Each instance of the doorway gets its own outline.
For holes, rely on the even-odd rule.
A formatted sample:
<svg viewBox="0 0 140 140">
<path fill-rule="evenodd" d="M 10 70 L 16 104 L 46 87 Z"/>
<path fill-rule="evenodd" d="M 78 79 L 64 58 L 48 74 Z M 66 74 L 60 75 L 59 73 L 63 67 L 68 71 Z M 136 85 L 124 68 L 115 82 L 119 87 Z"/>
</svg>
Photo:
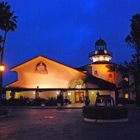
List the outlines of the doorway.
<svg viewBox="0 0 140 140">
<path fill-rule="evenodd" d="M 75 103 L 83 103 L 84 101 L 84 92 L 82 91 L 76 91 L 75 94 Z"/>
</svg>

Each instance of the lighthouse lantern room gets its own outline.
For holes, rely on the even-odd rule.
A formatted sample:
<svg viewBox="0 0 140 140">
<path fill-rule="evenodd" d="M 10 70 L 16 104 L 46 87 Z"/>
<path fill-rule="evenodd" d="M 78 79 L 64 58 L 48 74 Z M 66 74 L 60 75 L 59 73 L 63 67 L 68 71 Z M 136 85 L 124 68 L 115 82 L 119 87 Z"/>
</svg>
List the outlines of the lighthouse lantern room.
<svg viewBox="0 0 140 140">
<path fill-rule="evenodd" d="M 90 59 L 94 62 L 92 63 L 99 62 L 99 63 L 102 62 L 109 62 L 111 60 L 112 56 L 112 54 L 107 50 L 107 46 L 105 41 L 100 38 L 100 39 L 95 42 L 95 50 L 89 54 Z"/>
</svg>

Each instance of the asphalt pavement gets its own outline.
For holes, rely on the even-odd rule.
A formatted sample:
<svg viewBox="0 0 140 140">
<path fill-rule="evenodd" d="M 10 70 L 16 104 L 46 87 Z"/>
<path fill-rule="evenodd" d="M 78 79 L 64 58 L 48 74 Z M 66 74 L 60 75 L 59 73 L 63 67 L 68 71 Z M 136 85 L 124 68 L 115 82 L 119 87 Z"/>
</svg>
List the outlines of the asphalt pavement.
<svg viewBox="0 0 140 140">
<path fill-rule="evenodd" d="M 19 108 L 11 109 L 11 115 L 7 117 L 3 118 L 0 118 L 0 140 L 140 140 L 140 108 L 136 108 L 135 106 L 129 106 L 129 120 L 128 122 L 118 123 L 87 123 L 83 121 L 82 113 L 82 109 L 40 109 L 42 108 L 37 109 L 33 109 Z"/>
</svg>

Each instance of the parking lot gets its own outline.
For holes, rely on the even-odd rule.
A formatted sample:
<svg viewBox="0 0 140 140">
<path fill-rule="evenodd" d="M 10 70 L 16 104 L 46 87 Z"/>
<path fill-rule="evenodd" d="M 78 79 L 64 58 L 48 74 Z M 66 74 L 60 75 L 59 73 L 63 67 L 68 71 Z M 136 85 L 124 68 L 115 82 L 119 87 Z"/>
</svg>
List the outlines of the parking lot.
<svg viewBox="0 0 140 140">
<path fill-rule="evenodd" d="M 135 107 L 136 106 L 129 106 L 129 121 L 124 123 L 87 123 L 83 122 L 82 114 L 82 110 L 80 109 L 58 109 L 28 109 L 24 108 L 12 109 L 11 114 L 11 116 L 4 118 L 0 118 L 0 140 L 34 140 L 68 140 L 91 140 L 89 139 L 98 140 L 126 140 L 139 140 L 140 138 L 140 109 Z"/>
</svg>

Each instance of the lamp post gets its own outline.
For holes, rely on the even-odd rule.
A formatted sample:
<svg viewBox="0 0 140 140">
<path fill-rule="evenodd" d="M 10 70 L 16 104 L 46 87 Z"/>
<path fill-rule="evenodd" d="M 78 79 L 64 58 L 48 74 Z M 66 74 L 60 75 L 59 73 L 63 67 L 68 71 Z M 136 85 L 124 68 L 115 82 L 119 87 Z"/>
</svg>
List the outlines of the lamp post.
<svg viewBox="0 0 140 140">
<path fill-rule="evenodd" d="M 0 99 L 2 96 L 2 89 L 3 77 L 3 73 L 5 69 L 5 65 L 4 64 L 0 64 Z"/>
</svg>

